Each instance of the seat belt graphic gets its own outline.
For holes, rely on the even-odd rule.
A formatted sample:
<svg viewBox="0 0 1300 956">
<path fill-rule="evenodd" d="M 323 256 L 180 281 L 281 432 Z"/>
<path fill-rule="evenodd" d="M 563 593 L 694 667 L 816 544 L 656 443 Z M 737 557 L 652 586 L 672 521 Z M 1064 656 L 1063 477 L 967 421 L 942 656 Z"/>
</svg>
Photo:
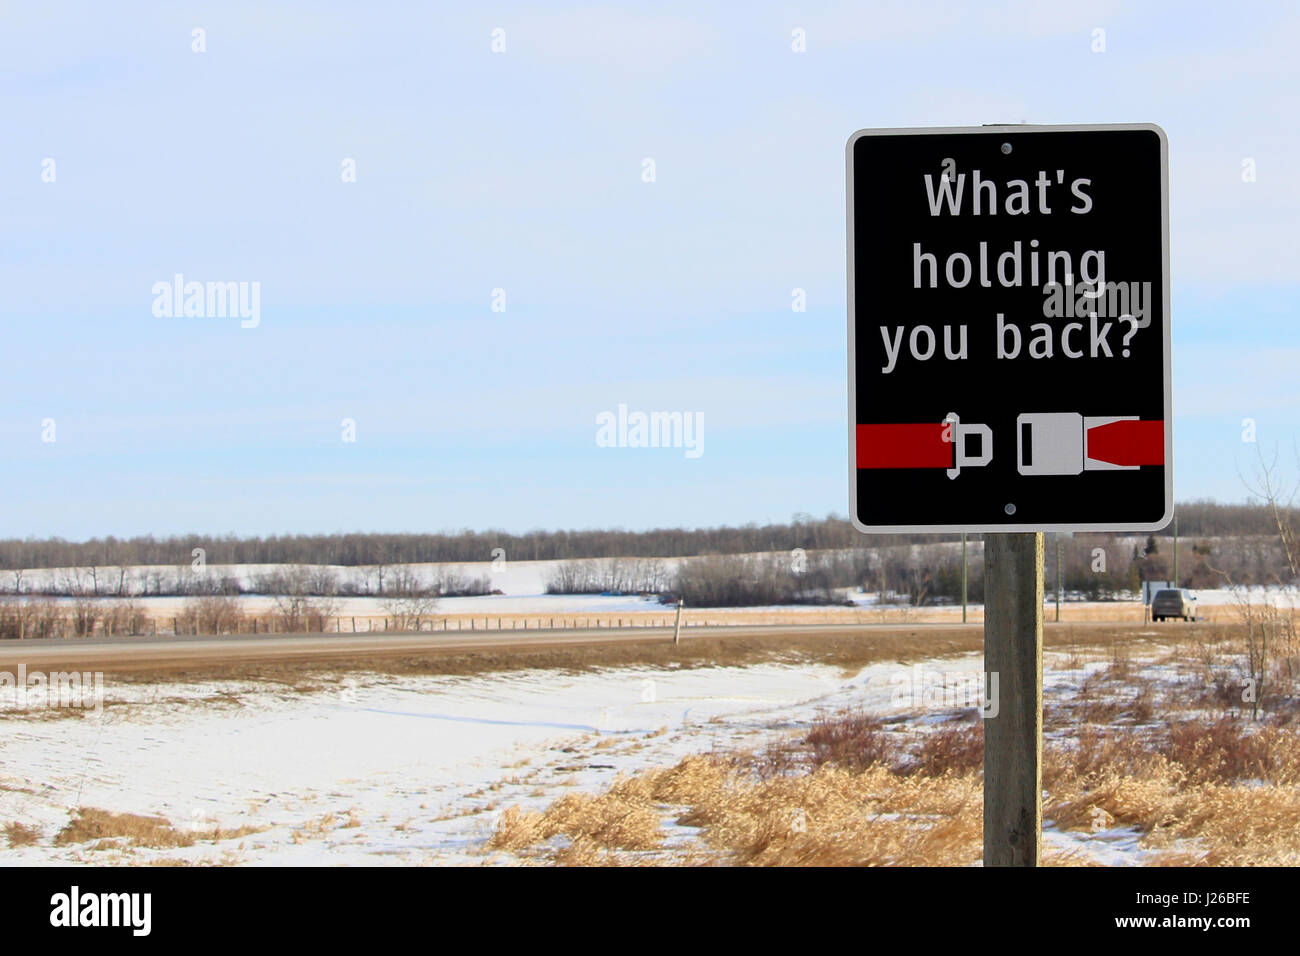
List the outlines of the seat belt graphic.
<svg viewBox="0 0 1300 956">
<path fill-rule="evenodd" d="M 1163 420 L 1142 420 L 1135 416 L 1087 416 L 1071 413 L 1027 413 L 1017 416 L 1017 472 L 1022 475 L 1076 475 L 1085 471 L 1135 470 L 1145 465 L 1164 465 L 1165 429 Z M 954 412 L 940 422 L 868 424 L 856 424 L 857 469 L 943 468 L 950 479 L 957 478 L 962 467 L 982 467 L 992 461 L 992 430 L 985 424 L 962 424 Z M 979 437 L 979 453 L 967 454 L 967 438 Z"/>
<path fill-rule="evenodd" d="M 1135 470 L 1144 465 L 1163 465 L 1165 444 L 1164 422 L 1160 420 L 1141 420 L 1136 416 L 1086 416 L 1076 413 L 1027 413 L 1017 417 L 1017 471 L 1023 475 L 1077 475 L 1084 471 L 1111 470 Z"/>
<path fill-rule="evenodd" d="M 956 479 L 962 467 L 978 467 L 987 465 L 992 459 L 992 434 L 988 426 L 981 424 L 962 425 L 956 413 L 950 413 L 941 422 L 923 423 L 856 424 L 856 468 L 861 469 L 925 468 L 944 468 L 949 479 Z M 978 436 L 981 452 L 976 455 L 966 455 L 967 436 Z"/>
</svg>

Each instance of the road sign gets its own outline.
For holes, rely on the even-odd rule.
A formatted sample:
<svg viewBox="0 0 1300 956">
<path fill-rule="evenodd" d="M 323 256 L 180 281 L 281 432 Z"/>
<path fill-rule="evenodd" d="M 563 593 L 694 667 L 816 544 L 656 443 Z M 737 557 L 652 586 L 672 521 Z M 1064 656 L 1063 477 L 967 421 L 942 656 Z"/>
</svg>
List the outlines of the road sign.
<svg viewBox="0 0 1300 956">
<path fill-rule="evenodd" d="M 1157 530 L 1173 515 L 1169 311 L 1167 139 L 1159 126 L 1014 126 L 861 130 L 847 144 L 850 500 L 852 521 L 862 532 L 977 531 Z"/>
</svg>

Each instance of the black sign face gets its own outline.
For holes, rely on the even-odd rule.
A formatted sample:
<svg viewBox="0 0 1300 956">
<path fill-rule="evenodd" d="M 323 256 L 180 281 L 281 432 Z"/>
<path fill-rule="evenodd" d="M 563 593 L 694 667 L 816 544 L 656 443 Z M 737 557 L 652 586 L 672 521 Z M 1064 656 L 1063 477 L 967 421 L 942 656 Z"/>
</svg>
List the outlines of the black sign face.
<svg viewBox="0 0 1300 956">
<path fill-rule="evenodd" d="M 863 130 L 848 142 L 849 401 L 851 518 L 865 532 L 937 531 L 1156 530 L 1172 517 L 1172 454 L 1169 323 L 1167 140 L 1156 125 L 1060 127 L 1005 126 L 918 130 Z"/>
</svg>

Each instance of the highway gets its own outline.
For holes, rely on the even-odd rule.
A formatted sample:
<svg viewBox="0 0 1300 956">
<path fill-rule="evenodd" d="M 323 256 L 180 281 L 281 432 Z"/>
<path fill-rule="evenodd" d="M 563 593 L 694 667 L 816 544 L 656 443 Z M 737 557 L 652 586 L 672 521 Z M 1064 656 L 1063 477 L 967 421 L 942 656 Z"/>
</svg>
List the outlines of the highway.
<svg viewBox="0 0 1300 956">
<path fill-rule="evenodd" d="M 504 653 L 552 648 L 618 645 L 661 645 L 672 641 L 672 628 L 630 628 L 455 632 L 256 635 L 137 637 L 11 641 L 0 643 L 0 671 L 15 671 L 20 664 L 31 670 L 165 671 L 217 665 L 255 665 L 261 662 L 312 662 L 347 661 L 349 667 L 368 660 L 461 654 L 479 652 Z M 787 640 L 796 646 L 802 640 L 824 638 L 860 638 L 869 643 L 884 642 L 896 644 L 909 638 L 941 638 L 954 650 L 982 647 L 982 624 L 921 623 L 697 626 L 682 629 L 683 644 L 706 638 L 726 641 L 748 639 Z M 1160 633 L 1166 628 L 1205 626 L 1196 625 L 1089 622 L 1085 624 L 1045 623 L 1045 643 L 1090 642 L 1103 632 L 1109 636 Z"/>
</svg>

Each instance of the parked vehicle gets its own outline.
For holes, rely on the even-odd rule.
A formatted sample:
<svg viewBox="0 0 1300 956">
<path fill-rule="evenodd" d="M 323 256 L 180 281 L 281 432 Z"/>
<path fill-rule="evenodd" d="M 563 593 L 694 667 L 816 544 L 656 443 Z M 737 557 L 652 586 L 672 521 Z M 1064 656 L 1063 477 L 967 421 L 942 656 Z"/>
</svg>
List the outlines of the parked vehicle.
<svg viewBox="0 0 1300 956">
<path fill-rule="evenodd" d="M 1152 620 L 1157 622 L 1173 617 L 1178 617 L 1185 621 L 1197 621 L 1197 598 L 1188 589 L 1164 589 L 1156 592 L 1152 599 L 1151 608 Z"/>
</svg>

